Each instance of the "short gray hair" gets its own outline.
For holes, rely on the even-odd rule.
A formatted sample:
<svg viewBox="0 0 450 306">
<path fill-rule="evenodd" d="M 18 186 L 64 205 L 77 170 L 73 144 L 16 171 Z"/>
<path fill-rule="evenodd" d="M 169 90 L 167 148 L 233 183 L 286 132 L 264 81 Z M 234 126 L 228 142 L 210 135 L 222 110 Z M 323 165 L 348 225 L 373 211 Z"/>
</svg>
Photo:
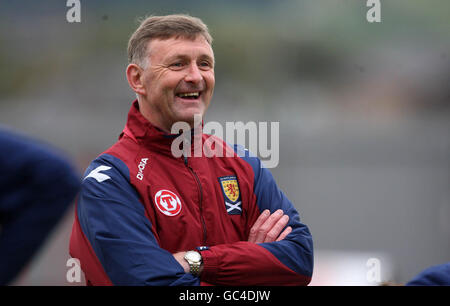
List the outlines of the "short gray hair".
<svg viewBox="0 0 450 306">
<path fill-rule="evenodd" d="M 176 38 L 182 37 L 188 39 L 195 39 L 198 35 L 202 35 L 211 46 L 212 42 L 212 38 L 206 25 L 199 18 L 184 14 L 173 14 L 175 15 L 157 16 L 151 16 L 144 19 L 130 38 L 128 44 L 128 62 L 133 63 L 145 68 L 147 64 L 147 60 L 148 52 L 147 48 L 148 42 L 152 39 L 157 38 L 161 39 Z"/>
</svg>

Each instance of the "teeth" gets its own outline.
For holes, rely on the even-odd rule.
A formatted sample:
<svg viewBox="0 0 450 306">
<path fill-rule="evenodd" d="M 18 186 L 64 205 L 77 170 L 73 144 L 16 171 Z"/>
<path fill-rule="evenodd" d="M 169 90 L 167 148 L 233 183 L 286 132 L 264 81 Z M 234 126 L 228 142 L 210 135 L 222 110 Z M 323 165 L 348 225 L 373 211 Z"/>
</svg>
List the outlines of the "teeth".
<svg viewBox="0 0 450 306">
<path fill-rule="evenodd" d="M 177 95 L 180 97 L 197 97 L 199 96 L 199 92 L 193 92 L 191 93 L 181 93 Z"/>
</svg>

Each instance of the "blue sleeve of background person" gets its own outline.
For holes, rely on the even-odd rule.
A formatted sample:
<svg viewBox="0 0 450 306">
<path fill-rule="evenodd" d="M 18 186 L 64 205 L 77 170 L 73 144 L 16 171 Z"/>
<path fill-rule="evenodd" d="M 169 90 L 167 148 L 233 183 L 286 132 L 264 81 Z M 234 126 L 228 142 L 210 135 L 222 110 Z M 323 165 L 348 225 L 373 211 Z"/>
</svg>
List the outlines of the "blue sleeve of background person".
<svg viewBox="0 0 450 306">
<path fill-rule="evenodd" d="M 289 217 L 289 222 L 287 226 L 292 226 L 292 231 L 283 241 L 259 244 L 268 250 L 282 263 L 297 273 L 307 276 L 312 276 L 313 266 L 313 241 L 308 227 L 300 222 L 299 215 L 294 206 L 278 187 L 272 175 L 268 169 L 264 168 L 259 158 L 252 155 L 241 146 L 236 145 L 234 148 L 237 154 L 252 166 L 254 174 L 254 193 L 257 198 L 257 204 L 261 212 L 268 208 L 272 213 L 278 209 L 282 209 Z"/>
<path fill-rule="evenodd" d="M 405 284 L 408 286 L 450 286 L 450 262 L 447 263 L 430 267 L 426 269 L 420 273 L 407 283 Z"/>
<path fill-rule="evenodd" d="M 43 243 L 45 239 L 63 215 L 73 200 L 80 186 L 80 176 L 68 160 L 64 158 L 62 153 L 47 145 L 17 133 L 1 129 L 0 134 L 0 267 L 0 286 L 10 283 L 28 262 Z"/>
<path fill-rule="evenodd" d="M 103 154 L 92 163 L 86 171 L 78 201 L 77 211 L 82 230 L 88 239 L 104 269 L 113 284 L 118 285 L 199 285 L 199 278 L 184 272 L 183 268 L 175 259 L 170 252 L 160 248 L 151 230 L 151 223 L 145 215 L 144 207 L 141 203 L 137 192 L 129 182 L 129 171 L 127 166 L 119 159 L 111 155 Z M 112 167 L 98 173 L 110 177 L 99 183 L 94 177 L 85 177 L 99 166 Z"/>
</svg>

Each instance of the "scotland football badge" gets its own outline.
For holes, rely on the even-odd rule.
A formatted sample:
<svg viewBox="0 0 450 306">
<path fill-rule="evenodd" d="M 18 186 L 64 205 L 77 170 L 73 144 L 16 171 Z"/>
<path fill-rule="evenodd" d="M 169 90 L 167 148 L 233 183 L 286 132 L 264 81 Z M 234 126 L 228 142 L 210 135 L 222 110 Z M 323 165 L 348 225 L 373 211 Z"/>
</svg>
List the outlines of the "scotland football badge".
<svg viewBox="0 0 450 306">
<path fill-rule="evenodd" d="M 238 182 L 236 176 L 226 176 L 224 177 L 219 177 L 218 179 L 223 192 L 225 203 L 225 207 L 228 214 L 233 215 L 242 215 L 242 205 L 239 187 Z"/>
</svg>

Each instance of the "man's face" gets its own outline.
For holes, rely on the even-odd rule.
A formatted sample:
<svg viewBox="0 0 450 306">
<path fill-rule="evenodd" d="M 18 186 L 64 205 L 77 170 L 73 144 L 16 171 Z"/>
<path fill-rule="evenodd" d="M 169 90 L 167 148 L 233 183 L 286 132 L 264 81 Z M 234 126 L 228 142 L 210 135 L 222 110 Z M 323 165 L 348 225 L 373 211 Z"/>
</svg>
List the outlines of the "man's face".
<svg viewBox="0 0 450 306">
<path fill-rule="evenodd" d="M 145 95 L 141 95 L 141 104 L 145 104 L 141 111 L 153 124 L 164 130 L 169 131 L 174 123 L 179 121 L 188 122 L 192 127 L 195 113 L 203 116 L 207 109 L 211 100 L 215 83 L 214 72 L 214 56 L 212 48 L 203 36 L 199 35 L 196 39 L 192 40 L 182 38 L 156 39 L 151 40 L 147 47 L 149 51 L 148 66 L 143 73 L 143 85 L 145 89 Z"/>
</svg>

